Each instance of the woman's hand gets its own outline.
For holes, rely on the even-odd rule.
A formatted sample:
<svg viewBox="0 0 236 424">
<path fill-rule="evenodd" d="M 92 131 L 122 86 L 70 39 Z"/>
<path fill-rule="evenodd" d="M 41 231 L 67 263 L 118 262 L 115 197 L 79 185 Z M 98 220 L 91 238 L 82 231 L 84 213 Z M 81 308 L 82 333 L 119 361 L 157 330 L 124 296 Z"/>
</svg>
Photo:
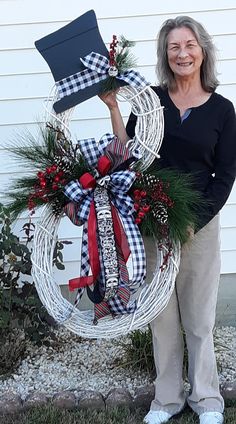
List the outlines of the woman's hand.
<svg viewBox="0 0 236 424">
<path fill-rule="evenodd" d="M 102 94 L 99 95 L 99 98 L 106 104 L 109 109 L 110 110 L 114 110 L 112 109 L 118 108 L 118 103 L 116 97 L 117 92 L 118 94 L 119 89 L 116 89 L 118 90 L 106 92 Z"/>
<path fill-rule="evenodd" d="M 129 136 L 127 135 L 122 116 L 119 107 L 116 97 L 117 92 L 118 93 L 119 89 L 118 89 L 114 91 L 110 91 L 99 95 L 99 98 L 106 104 L 109 109 L 111 118 L 113 134 L 114 134 L 118 137 L 121 142 L 125 143 L 129 140 Z"/>
</svg>

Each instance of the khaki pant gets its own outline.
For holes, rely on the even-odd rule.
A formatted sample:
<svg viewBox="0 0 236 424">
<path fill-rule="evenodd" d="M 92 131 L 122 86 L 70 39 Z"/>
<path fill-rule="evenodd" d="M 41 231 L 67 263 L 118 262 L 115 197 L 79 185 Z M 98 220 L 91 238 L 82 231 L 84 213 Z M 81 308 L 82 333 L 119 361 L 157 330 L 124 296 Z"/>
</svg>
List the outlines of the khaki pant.
<svg viewBox="0 0 236 424">
<path fill-rule="evenodd" d="M 186 335 L 186 340 L 188 352 L 188 376 L 191 389 L 187 401 L 191 408 L 198 414 L 208 411 L 214 411 L 223 412 L 224 403 L 219 391 L 219 387 L 212 333 L 215 321 L 215 313 L 220 271 L 219 215 L 217 216 L 196 234 L 193 240 L 185 244 L 182 248 L 181 262 L 174 292 L 167 307 L 151 324 L 153 336 L 154 354 L 157 374 L 155 396 L 151 406 L 151 410 L 163 410 L 173 414 L 178 413 L 183 407 L 186 401 L 182 379 L 183 357 L 183 341 L 181 323 Z"/>
</svg>

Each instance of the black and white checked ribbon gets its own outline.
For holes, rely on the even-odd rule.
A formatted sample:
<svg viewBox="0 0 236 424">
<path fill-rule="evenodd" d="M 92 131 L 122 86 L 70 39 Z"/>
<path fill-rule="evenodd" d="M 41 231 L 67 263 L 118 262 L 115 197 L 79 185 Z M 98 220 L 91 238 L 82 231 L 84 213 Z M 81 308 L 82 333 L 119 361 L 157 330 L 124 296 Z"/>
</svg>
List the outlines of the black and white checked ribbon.
<svg viewBox="0 0 236 424">
<path fill-rule="evenodd" d="M 145 259 L 145 251 L 142 238 L 139 230 L 137 224 L 135 224 L 133 216 L 133 201 L 127 194 L 127 193 L 134 182 L 136 177 L 134 172 L 129 170 L 121 171 L 110 173 L 110 180 L 107 187 L 111 196 L 111 200 L 117 210 L 124 227 L 132 257 L 133 273 L 128 284 L 131 291 L 136 291 L 139 286 L 144 282 L 146 272 Z M 93 199 L 93 189 L 84 189 L 77 180 L 75 181 L 71 181 L 65 188 L 65 195 L 71 200 L 79 203 L 78 213 L 80 220 L 86 222 L 88 218 L 91 203 Z M 84 156 L 90 166 L 95 166 L 100 156 L 104 154 L 107 145 L 114 139 L 114 135 L 109 134 L 105 134 L 97 145 L 96 139 L 80 140 L 80 149 Z M 88 264 L 85 269 L 88 270 Z M 86 243 L 86 235 L 84 241 Z"/>
<path fill-rule="evenodd" d="M 104 56 L 94 52 L 91 52 L 90 54 L 80 59 L 86 68 L 86 69 L 82 71 L 64 78 L 56 82 L 56 86 L 58 91 L 58 95 L 59 99 L 61 99 L 77 92 L 102 81 L 109 77 L 109 68 L 110 70 L 109 60 Z M 144 77 L 139 74 L 138 72 L 131 69 L 117 75 L 116 77 L 112 77 L 124 81 L 131 86 L 143 88 L 148 85 L 150 85 L 150 83 L 146 81 Z"/>
</svg>

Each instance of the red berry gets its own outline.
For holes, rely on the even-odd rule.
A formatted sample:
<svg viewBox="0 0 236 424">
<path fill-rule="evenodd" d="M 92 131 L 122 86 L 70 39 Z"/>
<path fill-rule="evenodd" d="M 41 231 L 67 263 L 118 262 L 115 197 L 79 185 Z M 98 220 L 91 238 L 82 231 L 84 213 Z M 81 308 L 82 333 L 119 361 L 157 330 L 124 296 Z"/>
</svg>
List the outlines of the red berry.
<svg viewBox="0 0 236 424">
<path fill-rule="evenodd" d="M 45 180 L 41 180 L 40 182 L 40 186 L 43 188 L 47 187 L 46 186 L 46 181 Z"/>
<path fill-rule="evenodd" d="M 139 219 L 140 218 L 144 218 L 145 214 L 144 212 L 140 211 L 138 214 Z"/>
<path fill-rule="evenodd" d="M 44 177 L 45 173 L 44 175 L 44 172 L 40 171 L 37 173 L 38 178 L 40 178 L 40 179 Z"/>
<path fill-rule="evenodd" d="M 60 181 L 60 176 L 57 174 L 54 178 L 54 182 L 57 183 Z"/>
<path fill-rule="evenodd" d="M 141 197 L 144 198 L 145 198 L 147 194 L 146 191 L 142 190 L 140 193 Z"/>
<path fill-rule="evenodd" d="M 145 213 L 149 212 L 150 208 L 150 205 L 144 205 L 142 208 L 142 209 Z"/>
</svg>

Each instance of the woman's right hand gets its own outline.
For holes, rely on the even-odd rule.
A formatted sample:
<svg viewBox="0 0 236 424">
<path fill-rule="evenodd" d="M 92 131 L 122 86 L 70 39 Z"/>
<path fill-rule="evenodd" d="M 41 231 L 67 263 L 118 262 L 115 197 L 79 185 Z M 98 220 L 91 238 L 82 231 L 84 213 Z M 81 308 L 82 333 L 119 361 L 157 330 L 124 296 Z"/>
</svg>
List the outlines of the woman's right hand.
<svg viewBox="0 0 236 424">
<path fill-rule="evenodd" d="M 118 90 L 106 92 L 99 95 L 99 98 L 106 104 L 109 109 L 110 110 L 114 110 L 112 109 L 118 108 L 118 103 L 116 97 L 117 92 L 118 94 L 119 88 Z"/>
<path fill-rule="evenodd" d="M 119 89 L 100 94 L 99 97 L 107 106 L 109 109 L 111 118 L 113 134 L 114 134 L 118 137 L 121 142 L 126 143 L 129 138 L 126 131 L 121 113 L 119 107 L 116 97 L 117 92 L 118 94 Z"/>
</svg>

